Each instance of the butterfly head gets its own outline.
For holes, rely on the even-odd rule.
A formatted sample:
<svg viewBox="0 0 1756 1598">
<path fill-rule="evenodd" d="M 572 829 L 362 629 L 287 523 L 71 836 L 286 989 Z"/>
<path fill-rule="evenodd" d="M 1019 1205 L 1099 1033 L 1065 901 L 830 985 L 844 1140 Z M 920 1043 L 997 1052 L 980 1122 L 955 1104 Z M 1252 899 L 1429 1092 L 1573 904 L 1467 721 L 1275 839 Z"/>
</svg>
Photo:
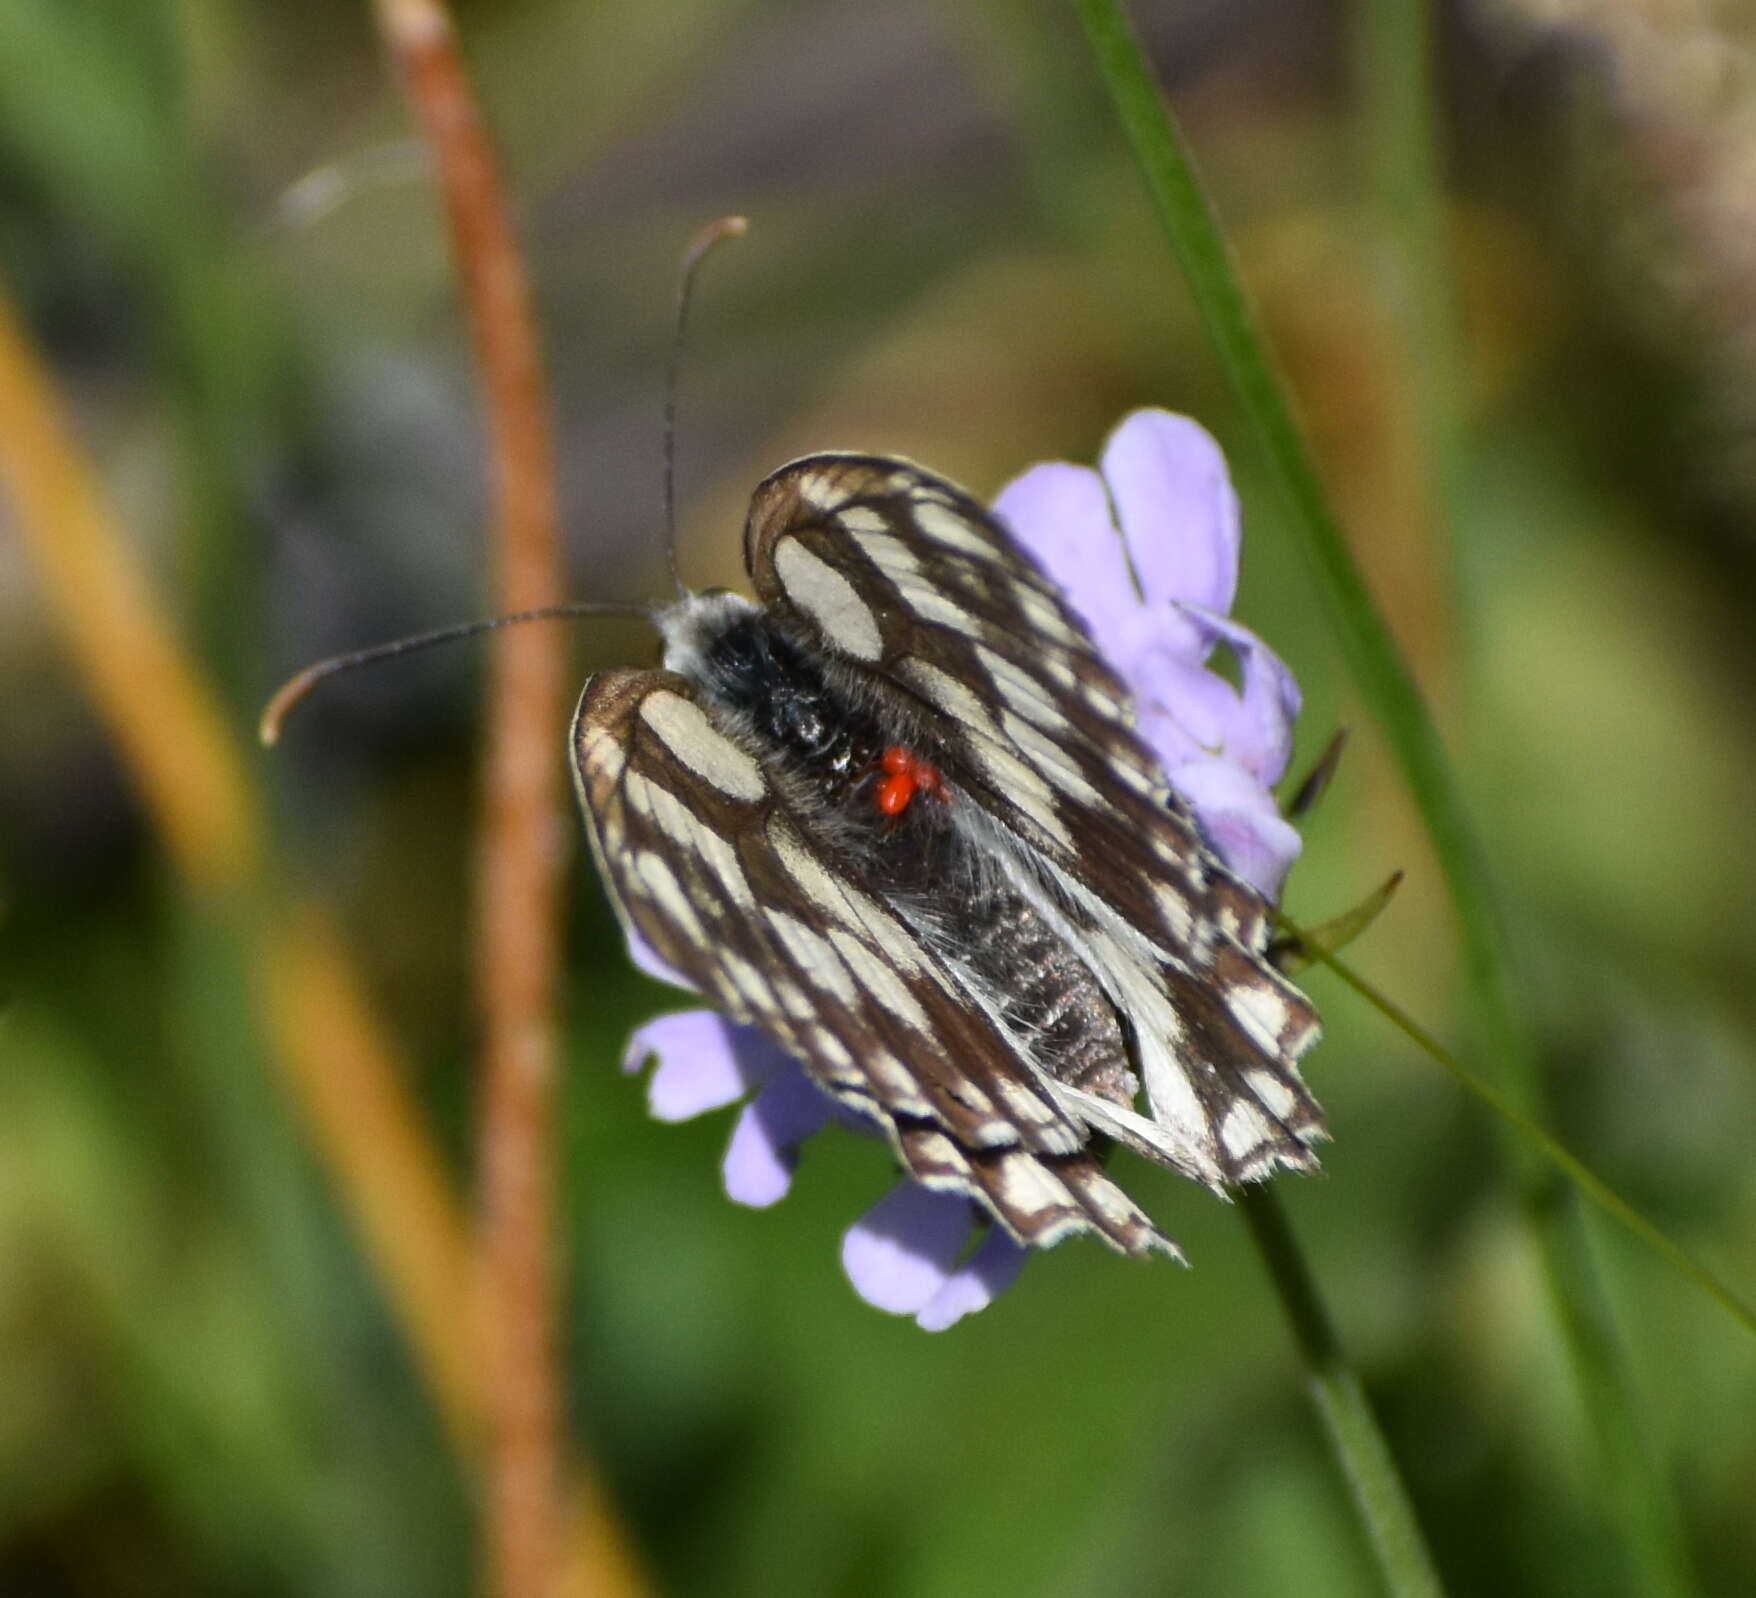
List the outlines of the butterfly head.
<svg viewBox="0 0 1756 1598">
<path fill-rule="evenodd" d="M 759 608 L 751 600 L 731 590 L 721 588 L 684 593 L 674 601 L 654 610 L 653 619 L 662 639 L 664 667 L 694 681 L 702 681 L 711 675 L 709 667 L 727 635 L 748 624 Z"/>
</svg>

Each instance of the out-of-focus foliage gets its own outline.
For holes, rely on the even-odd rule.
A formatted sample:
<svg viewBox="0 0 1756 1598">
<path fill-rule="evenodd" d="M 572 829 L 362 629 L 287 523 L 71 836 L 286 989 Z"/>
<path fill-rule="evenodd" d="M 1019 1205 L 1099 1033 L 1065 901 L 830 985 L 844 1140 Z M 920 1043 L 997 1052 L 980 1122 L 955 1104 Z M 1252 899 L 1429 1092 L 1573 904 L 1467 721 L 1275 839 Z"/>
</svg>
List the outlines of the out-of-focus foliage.
<svg viewBox="0 0 1756 1598">
<path fill-rule="evenodd" d="M 1348 9 L 1284 4 L 1137 7 L 1304 408 L 1358 552 L 1445 724 L 1498 868 L 1562 1135 L 1657 1220 L 1752 1291 L 1756 1233 L 1753 784 L 1755 485 L 1746 401 L 1756 291 L 1748 264 L 1756 110 L 1751 38 L 1704 6 L 1455 4 L 1440 28 L 1461 456 L 1446 496 L 1410 385 L 1409 324 L 1388 263 Z M 1357 733 L 1289 888 L 1293 914 L 1321 920 L 1400 866 L 1409 878 L 1356 958 L 1423 1021 L 1468 1046 L 1447 908 L 1415 823 L 1340 674 L 1321 612 L 1178 286 L 1068 16 L 1041 6 L 520 3 L 464 6 L 458 19 L 513 186 L 546 322 L 573 573 L 585 598 L 661 593 L 658 418 L 677 248 L 709 215 L 743 210 L 754 231 L 709 269 L 686 373 L 678 460 L 689 580 L 735 583 L 743 498 L 766 469 L 809 447 L 905 452 L 985 492 L 1042 455 L 1084 457 L 1130 405 L 1186 409 L 1231 443 L 1248 517 L 1242 614 L 1306 683 L 1305 756 L 1350 722 Z M 473 1501 L 337 1185 L 268 1057 L 232 928 L 267 910 L 195 898 L 168 866 L 10 531 L 0 551 L 0 1592 L 25 1594 L 462 1593 L 473 1585 Z M 667 1592 L 1357 1594 L 1374 1579 L 1242 1227 L 1212 1198 L 1118 1156 L 1196 1266 L 1129 1265 L 1081 1243 L 1039 1259 L 996 1307 L 937 1339 L 858 1304 L 836 1267 L 838 1233 L 888 1182 L 883 1151 L 851 1136 L 820 1140 L 785 1205 L 741 1212 L 716 1187 L 722 1122 L 656 1127 L 615 1065 L 629 1024 L 672 999 L 632 974 L 586 870 L 572 923 L 564 1209 L 572 1424 Z M 0 277 L 46 353 L 124 523 L 245 738 L 266 690 L 312 656 L 477 612 L 484 563 L 478 409 L 432 189 L 361 8 L 24 0 L 0 8 Z M 1308 974 L 1330 1030 L 1310 1069 L 1336 1130 L 1321 1179 L 1282 1186 L 1455 1591 L 1634 1593 L 1528 1239 L 1477 1110 L 1324 973 Z M 472 1019 L 467 1000 L 476 660 L 465 648 L 326 687 L 261 767 L 286 872 L 338 911 L 461 1191 L 472 1182 Z M 1756 1349 L 1668 1268 L 1609 1231 L 1598 1239 L 1635 1387 L 1704 1592 L 1756 1586 Z M 582 632 L 578 669 L 650 651 L 629 628 Z"/>
</svg>

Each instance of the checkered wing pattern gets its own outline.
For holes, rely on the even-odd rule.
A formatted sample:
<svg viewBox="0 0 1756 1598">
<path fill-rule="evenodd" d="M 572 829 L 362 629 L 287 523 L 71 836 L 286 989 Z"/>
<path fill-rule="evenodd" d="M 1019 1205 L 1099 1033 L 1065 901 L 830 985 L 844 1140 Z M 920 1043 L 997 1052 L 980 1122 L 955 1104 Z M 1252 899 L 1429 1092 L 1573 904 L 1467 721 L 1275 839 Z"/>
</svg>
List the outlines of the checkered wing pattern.
<svg viewBox="0 0 1756 1598">
<path fill-rule="evenodd" d="M 957 796 L 997 830 L 1021 883 L 1033 884 L 1125 1016 L 1137 1050 L 1149 1115 L 1062 1087 L 1056 1101 L 1087 1124 L 1214 1188 L 1315 1163 L 1308 1145 L 1325 1135 L 1321 1113 L 1299 1076 L 1298 1060 L 1318 1036 L 1312 1006 L 1264 958 L 1271 923 L 1267 904 L 1213 855 L 1152 754 L 1134 733 L 1132 700 L 1054 587 L 980 503 L 950 484 L 896 458 L 818 454 L 782 468 L 757 489 L 746 528 L 745 557 L 758 597 L 778 621 L 835 664 L 851 688 L 882 707 L 942 768 Z"/>
<path fill-rule="evenodd" d="M 1026 1245 L 1047 1246 L 1076 1231 L 1093 1231 L 1127 1254 L 1175 1250 L 1094 1158 L 1085 1119 L 1015 1049 L 919 936 L 872 892 L 741 741 L 719 725 L 689 680 L 672 672 L 617 669 L 598 673 L 587 685 L 572 730 L 574 769 L 594 854 L 619 912 L 661 957 L 735 1020 L 757 1025 L 800 1060 L 820 1086 L 881 1124 L 910 1175 L 927 1186 L 969 1195 Z"/>
</svg>

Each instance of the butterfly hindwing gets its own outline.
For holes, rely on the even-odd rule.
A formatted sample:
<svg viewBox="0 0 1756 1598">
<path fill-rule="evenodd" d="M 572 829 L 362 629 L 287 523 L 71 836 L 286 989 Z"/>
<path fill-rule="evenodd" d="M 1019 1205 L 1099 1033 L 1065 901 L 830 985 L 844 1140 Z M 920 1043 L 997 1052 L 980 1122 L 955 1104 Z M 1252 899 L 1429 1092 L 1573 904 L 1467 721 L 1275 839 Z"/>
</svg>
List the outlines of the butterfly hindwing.
<svg viewBox="0 0 1756 1598">
<path fill-rule="evenodd" d="M 1132 1026 L 1153 1122 L 1101 1103 L 1084 1104 L 1090 1124 L 1212 1186 L 1265 1176 L 1275 1165 L 1310 1167 L 1309 1143 L 1324 1134 L 1321 1113 L 1298 1075 L 1297 1061 L 1318 1035 L 1310 1003 L 1262 958 L 1269 930 L 1268 906 L 1204 847 L 1190 813 L 1169 789 L 1156 760 L 1134 734 L 1131 698 L 1052 585 L 976 500 L 899 459 L 820 454 L 782 468 L 757 489 L 746 530 L 746 559 L 757 594 L 772 615 L 840 667 L 854 691 L 884 705 L 943 767 L 954 789 L 1006 832 L 1023 876 L 1039 878 Z"/>
</svg>

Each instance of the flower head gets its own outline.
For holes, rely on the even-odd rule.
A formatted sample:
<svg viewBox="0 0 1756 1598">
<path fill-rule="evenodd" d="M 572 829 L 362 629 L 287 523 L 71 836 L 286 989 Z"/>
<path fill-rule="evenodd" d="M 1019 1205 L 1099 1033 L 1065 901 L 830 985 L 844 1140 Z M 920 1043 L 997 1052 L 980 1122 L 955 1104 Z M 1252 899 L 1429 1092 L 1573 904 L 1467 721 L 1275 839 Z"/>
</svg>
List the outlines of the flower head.
<svg viewBox="0 0 1756 1598">
<path fill-rule="evenodd" d="M 1109 437 L 1098 470 L 1060 462 L 1034 466 L 1001 491 L 993 510 L 1064 594 L 1137 702 L 1138 732 L 1158 756 L 1216 854 L 1268 899 L 1276 899 L 1301 843 L 1269 792 L 1286 770 L 1300 696 L 1291 672 L 1258 637 L 1227 617 L 1235 593 L 1241 537 L 1238 506 L 1218 445 L 1197 423 L 1162 410 L 1141 410 L 1127 417 Z M 726 1191 L 737 1202 L 766 1207 L 787 1193 L 803 1143 L 832 1120 L 872 1134 L 877 1127 L 815 1086 L 795 1059 L 757 1030 L 701 1009 L 662 1016 L 632 1034 L 623 1066 L 630 1073 L 656 1057 L 648 1088 L 651 1110 L 659 1119 L 678 1120 L 744 1100 L 721 1170 Z M 940 1330 L 990 1303 L 1015 1278 L 1028 1252 L 995 1226 L 970 1247 L 977 1220 L 969 1200 L 902 1180 L 843 1236 L 842 1263 L 857 1292 L 877 1308 L 914 1317 L 925 1330 Z M 690 986 L 630 931 L 630 953 L 642 970 L 678 986 Z M 1238 687 L 1209 666 L 1222 644 L 1238 663 Z"/>
<path fill-rule="evenodd" d="M 1080 613 L 1104 655 L 1136 696 L 1139 731 L 1193 810 L 1210 844 L 1226 863 L 1267 898 L 1277 899 L 1287 871 L 1300 851 L 1300 837 L 1281 815 L 1269 789 L 1287 770 L 1300 694 L 1290 671 L 1256 635 L 1227 617 L 1236 589 L 1241 538 L 1238 502 L 1218 446 L 1198 423 L 1162 410 L 1141 410 L 1124 419 L 1107 441 L 1099 470 L 1057 462 L 1032 467 L 1002 490 L 993 508 Z M 1241 687 L 1235 687 L 1208 664 L 1223 643 L 1238 662 Z"/>
</svg>

